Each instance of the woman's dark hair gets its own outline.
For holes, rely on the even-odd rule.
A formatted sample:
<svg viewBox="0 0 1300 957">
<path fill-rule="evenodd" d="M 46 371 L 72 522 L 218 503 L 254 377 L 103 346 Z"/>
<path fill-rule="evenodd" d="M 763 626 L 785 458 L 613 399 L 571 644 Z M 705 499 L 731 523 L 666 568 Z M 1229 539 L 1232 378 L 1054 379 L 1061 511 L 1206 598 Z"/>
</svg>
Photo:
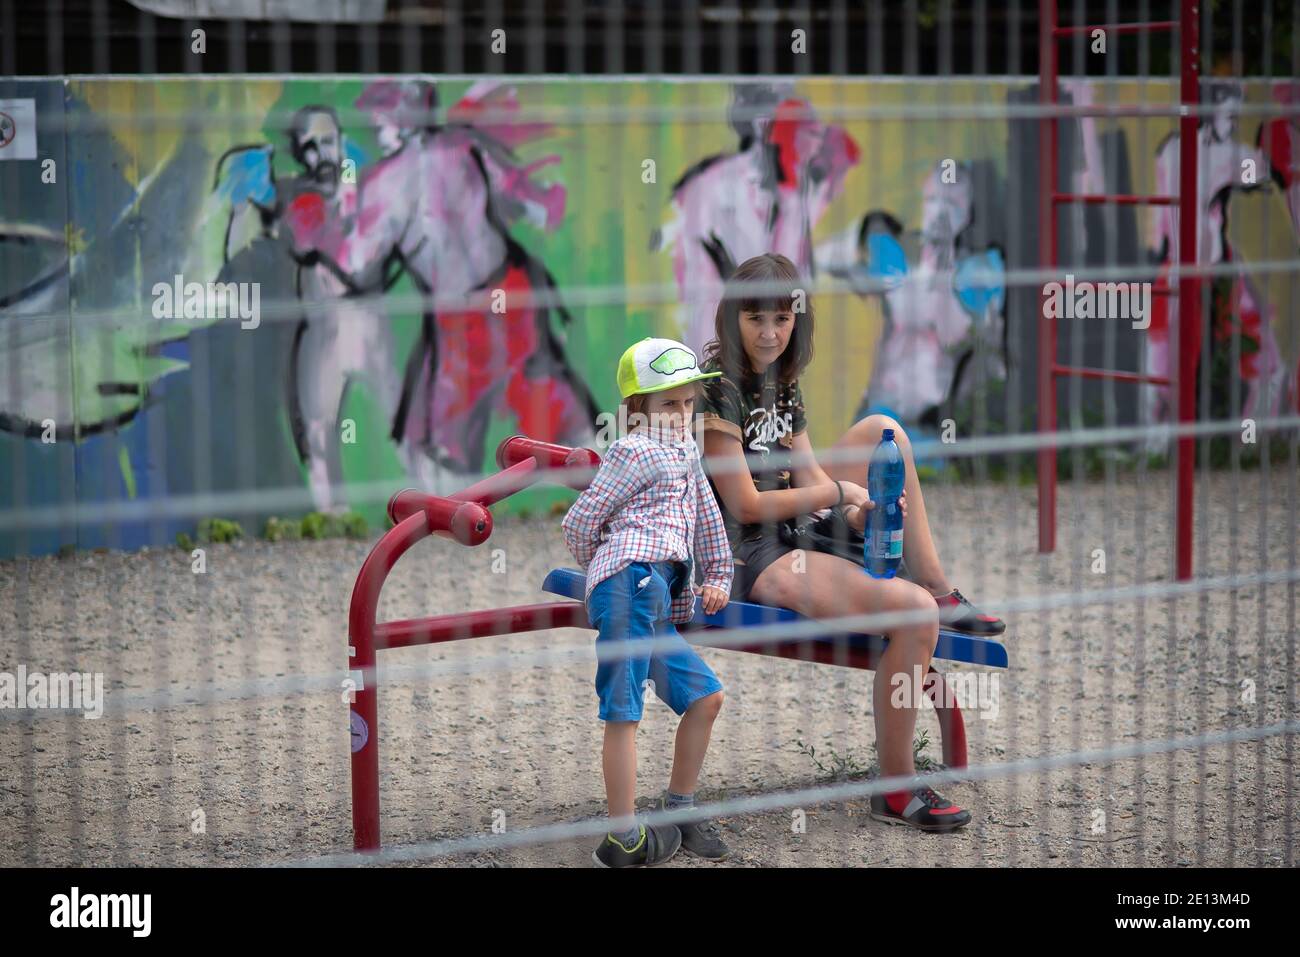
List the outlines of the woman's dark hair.
<svg viewBox="0 0 1300 957">
<path fill-rule="evenodd" d="M 781 382 L 794 382 L 813 359 L 814 315 L 810 299 L 793 262 L 781 254 L 766 253 L 747 260 L 738 266 L 728 279 L 723 297 L 718 305 L 715 320 L 715 337 L 706 344 L 703 351 L 706 360 L 716 360 L 725 376 L 738 385 L 754 378 L 755 373 L 745 352 L 739 327 L 740 315 L 745 312 L 791 312 L 795 313 L 794 328 L 787 346 L 776 362 L 776 370 Z"/>
</svg>

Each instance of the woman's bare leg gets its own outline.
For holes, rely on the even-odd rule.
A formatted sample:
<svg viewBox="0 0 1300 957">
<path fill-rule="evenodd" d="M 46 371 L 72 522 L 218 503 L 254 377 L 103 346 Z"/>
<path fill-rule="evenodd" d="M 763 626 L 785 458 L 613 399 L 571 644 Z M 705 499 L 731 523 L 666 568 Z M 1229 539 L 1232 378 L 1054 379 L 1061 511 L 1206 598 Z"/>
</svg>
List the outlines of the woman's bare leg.
<svg viewBox="0 0 1300 957">
<path fill-rule="evenodd" d="M 861 567 L 835 556 L 805 551 L 803 572 L 794 571 L 795 553 L 787 553 L 762 572 L 750 592 L 753 601 L 790 608 L 812 618 L 827 618 L 877 612 L 923 612 L 925 620 L 885 630 L 889 643 L 877 667 L 874 682 L 874 713 L 881 772 L 887 776 L 914 774 L 913 739 L 919 700 L 911 700 L 909 707 L 895 707 L 892 700 L 895 676 L 901 674 L 910 686 L 919 674 L 921 682 L 925 679 L 938 636 L 938 610 L 931 596 L 916 584 L 900 579 L 875 579 L 863 574 Z"/>
<path fill-rule="evenodd" d="M 907 467 L 905 486 L 908 512 L 904 528 L 904 556 L 909 576 L 933 595 L 942 596 L 952 589 L 944 573 L 931 533 L 919 479 L 916 472 L 910 440 L 903 428 L 893 418 L 879 414 L 873 414 L 855 423 L 833 447 L 833 451 L 866 450 L 867 455 L 879 442 L 883 429 L 892 428 L 895 432 L 895 439 L 904 457 Z M 823 469 L 832 479 L 850 481 L 866 487 L 867 460 L 864 456 L 861 462 L 844 462 L 823 464 Z"/>
</svg>

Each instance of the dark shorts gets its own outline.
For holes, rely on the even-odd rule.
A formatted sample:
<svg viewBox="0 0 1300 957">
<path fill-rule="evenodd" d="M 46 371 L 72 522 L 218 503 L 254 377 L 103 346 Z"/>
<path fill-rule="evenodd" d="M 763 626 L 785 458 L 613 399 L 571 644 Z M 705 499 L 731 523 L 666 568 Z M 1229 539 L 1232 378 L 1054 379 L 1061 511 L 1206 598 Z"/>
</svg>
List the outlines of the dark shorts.
<svg viewBox="0 0 1300 957">
<path fill-rule="evenodd" d="M 794 547 L 783 542 L 775 533 L 750 541 L 742 542 L 733 548 L 734 570 L 730 599 L 736 601 L 755 601 L 750 596 L 753 585 L 765 569 L 788 552 L 794 551 Z M 898 577 L 910 579 L 904 563 L 899 565 Z"/>
<path fill-rule="evenodd" d="M 774 533 L 751 541 L 740 542 L 733 550 L 734 558 L 734 569 L 730 599 L 737 601 L 751 601 L 750 592 L 759 575 L 772 563 L 794 549 L 780 540 Z"/>
</svg>

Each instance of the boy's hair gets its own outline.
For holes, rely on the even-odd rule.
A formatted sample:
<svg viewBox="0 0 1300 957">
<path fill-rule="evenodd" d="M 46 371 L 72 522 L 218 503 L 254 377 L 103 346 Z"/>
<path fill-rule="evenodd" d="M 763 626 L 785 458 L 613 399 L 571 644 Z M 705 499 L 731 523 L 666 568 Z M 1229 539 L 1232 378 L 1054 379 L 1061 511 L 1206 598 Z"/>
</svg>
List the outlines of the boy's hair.
<svg viewBox="0 0 1300 957">
<path fill-rule="evenodd" d="M 648 394 L 644 393 L 635 393 L 624 399 L 622 403 L 626 408 L 627 414 L 629 417 L 634 414 L 645 414 L 645 407 L 648 400 Z"/>
<path fill-rule="evenodd" d="M 630 422 L 631 416 L 639 414 L 645 416 L 648 422 L 648 414 L 645 409 L 649 399 L 650 393 L 635 393 L 623 399 L 621 403 L 625 410 L 625 420 Z M 695 395 L 698 402 L 700 394 L 700 383 L 691 383 L 695 388 Z"/>
<path fill-rule="evenodd" d="M 715 359 L 726 377 L 738 384 L 753 378 L 754 374 L 745 351 L 739 328 L 740 315 L 745 312 L 792 312 L 796 296 L 800 293 L 805 309 L 795 315 L 794 328 L 786 348 L 777 361 L 777 373 L 782 382 L 794 382 L 813 358 L 814 315 L 810 298 L 801 287 L 802 280 L 794 263 L 782 254 L 767 253 L 746 260 L 729 276 L 723 297 L 718 305 L 715 318 L 715 337 L 706 344 L 703 351 L 706 361 Z M 751 284 L 767 287 L 754 290 Z"/>
</svg>

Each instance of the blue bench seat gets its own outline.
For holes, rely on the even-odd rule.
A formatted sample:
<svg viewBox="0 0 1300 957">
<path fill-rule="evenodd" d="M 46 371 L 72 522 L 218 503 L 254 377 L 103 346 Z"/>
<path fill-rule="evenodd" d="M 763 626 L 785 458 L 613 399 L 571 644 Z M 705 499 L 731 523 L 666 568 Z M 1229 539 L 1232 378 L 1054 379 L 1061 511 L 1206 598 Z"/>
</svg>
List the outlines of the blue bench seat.
<svg viewBox="0 0 1300 957">
<path fill-rule="evenodd" d="M 683 630 L 690 641 L 704 645 L 709 642 L 695 638 L 702 630 L 767 625 L 781 622 L 801 622 L 807 620 L 803 615 L 788 609 L 746 602 L 732 601 L 717 614 L 706 615 L 697 600 L 694 619 Z M 1008 668 L 1008 656 L 1005 646 L 996 640 L 968 635 L 941 628 L 934 658 L 997 668 Z M 563 568 L 553 570 L 547 575 L 542 587 L 543 591 L 581 601 L 585 590 L 585 573 L 576 569 Z M 879 635 L 854 634 L 847 636 L 847 647 L 877 657 L 887 645 L 887 639 Z M 802 640 L 800 644 L 828 646 L 821 650 L 832 649 L 846 640 L 830 634 Z"/>
</svg>

